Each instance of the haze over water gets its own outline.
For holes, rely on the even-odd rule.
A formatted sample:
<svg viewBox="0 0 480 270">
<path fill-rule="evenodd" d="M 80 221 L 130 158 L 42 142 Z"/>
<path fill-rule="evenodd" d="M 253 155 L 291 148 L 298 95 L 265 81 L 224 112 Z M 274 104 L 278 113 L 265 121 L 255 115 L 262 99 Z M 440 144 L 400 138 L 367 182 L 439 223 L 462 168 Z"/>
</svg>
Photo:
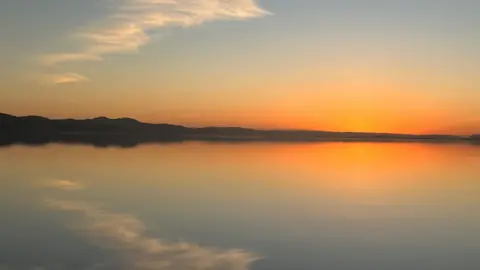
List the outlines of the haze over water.
<svg viewBox="0 0 480 270">
<path fill-rule="evenodd" d="M 14 146 L 0 148 L 0 211 L 2 218 L 0 229 L 0 269 L 15 270 L 97 269 L 234 270 L 252 269 L 257 270 L 372 270 L 478 270 L 480 265 L 480 147 L 466 144 L 370 143 L 211 143 L 189 142 L 174 144 L 151 144 L 130 148 L 96 148 L 89 146 L 52 144 L 40 147 Z"/>
</svg>

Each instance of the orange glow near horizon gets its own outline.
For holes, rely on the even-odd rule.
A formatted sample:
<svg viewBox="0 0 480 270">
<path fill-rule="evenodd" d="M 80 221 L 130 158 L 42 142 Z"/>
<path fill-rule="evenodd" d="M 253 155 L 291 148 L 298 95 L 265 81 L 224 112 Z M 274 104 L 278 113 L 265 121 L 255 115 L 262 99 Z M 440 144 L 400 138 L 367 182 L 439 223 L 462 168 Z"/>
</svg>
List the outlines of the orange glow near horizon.
<svg viewBox="0 0 480 270">
<path fill-rule="evenodd" d="M 89 118 L 104 116 L 113 118 L 124 117 L 135 118 L 143 122 L 179 124 L 193 127 L 210 126 L 236 126 L 261 129 L 296 129 L 361 132 L 412 133 L 420 134 L 429 133 L 448 133 L 465 135 L 480 132 L 480 119 L 473 119 L 474 123 L 464 127 L 464 119 L 471 121 L 472 117 L 471 110 L 463 110 L 459 104 L 450 103 L 446 98 L 433 98 L 423 91 L 404 91 L 403 89 L 418 89 L 420 86 L 399 83 L 395 85 L 395 81 L 375 81 L 372 74 L 363 74 L 364 78 L 349 78 L 344 82 L 332 81 L 293 85 L 269 85 L 268 89 L 256 89 L 260 94 L 259 99 L 251 100 L 246 97 L 238 97 L 216 92 L 196 98 L 189 97 L 175 103 L 173 97 L 160 101 L 154 92 L 148 95 L 124 99 L 124 98 L 93 103 L 85 99 L 72 104 L 50 99 L 40 103 L 26 103 L 15 107 L 15 115 L 38 115 L 54 118 Z M 269 96 L 273 89 L 280 89 L 281 95 Z M 295 88 L 303 90 L 293 94 L 290 90 Z M 321 89 L 330 89 L 323 94 Z"/>
</svg>

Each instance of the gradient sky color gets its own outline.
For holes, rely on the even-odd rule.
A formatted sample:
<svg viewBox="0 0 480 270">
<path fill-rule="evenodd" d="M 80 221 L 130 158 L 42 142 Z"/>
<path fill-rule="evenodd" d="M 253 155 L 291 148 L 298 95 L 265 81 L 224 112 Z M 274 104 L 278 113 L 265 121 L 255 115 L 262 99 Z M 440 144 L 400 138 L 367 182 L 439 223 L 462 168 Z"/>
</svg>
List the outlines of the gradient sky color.
<svg viewBox="0 0 480 270">
<path fill-rule="evenodd" d="M 480 1 L 410 0 L 375 1 L 371 0 L 175 0 L 2 0 L 0 4 L 0 111 L 18 115 L 33 114 L 56 118 L 84 118 L 102 115 L 110 117 L 131 117 L 150 122 L 165 122 L 195 126 L 219 125 L 264 128 L 286 128 L 413 133 L 440 132 L 466 134 L 480 131 L 480 79 L 479 75 L 480 49 Z"/>
</svg>

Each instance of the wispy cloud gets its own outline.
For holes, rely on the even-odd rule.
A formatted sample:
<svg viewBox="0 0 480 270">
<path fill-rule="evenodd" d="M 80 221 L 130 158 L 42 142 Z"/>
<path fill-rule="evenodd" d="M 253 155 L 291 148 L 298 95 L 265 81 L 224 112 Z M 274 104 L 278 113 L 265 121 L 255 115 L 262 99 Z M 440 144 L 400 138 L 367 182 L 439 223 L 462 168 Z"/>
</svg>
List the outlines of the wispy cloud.
<svg viewBox="0 0 480 270">
<path fill-rule="evenodd" d="M 81 184 L 73 181 L 65 180 L 53 180 L 55 181 L 51 181 L 44 184 L 44 186 L 64 190 L 70 191 L 81 190 L 85 188 L 84 185 Z"/>
<path fill-rule="evenodd" d="M 44 84 L 51 85 L 70 84 L 75 83 L 83 83 L 91 81 L 86 77 L 82 75 L 75 73 L 52 73 L 50 74 L 43 74 L 39 76 L 36 77 L 38 77 L 40 82 Z"/>
<path fill-rule="evenodd" d="M 72 225 L 70 229 L 82 233 L 94 244 L 107 250 L 115 252 L 119 257 L 115 262 L 102 263 L 102 269 L 116 269 L 169 270 L 247 270 L 251 263 L 259 258 L 253 254 L 242 250 L 226 250 L 204 247 L 186 242 L 167 242 L 157 238 L 148 237 L 145 233 L 145 225 L 138 219 L 131 215 L 109 212 L 98 206 L 83 202 L 50 199 L 46 201 L 49 207 L 55 210 L 76 213 L 80 218 L 79 222 Z"/>
<path fill-rule="evenodd" d="M 47 67 L 69 62 L 100 61 L 107 55 L 113 54 L 137 52 L 141 47 L 152 41 L 152 32 L 165 27 L 190 27 L 212 21 L 223 20 L 242 20 L 260 17 L 271 14 L 263 9 L 253 0 L 109 0 L 116 5 L 116 12 L 94 27 L 90 27 L 73 35 L 85 43 L 82 50 L 74 52 L 46 54 L 40 57 L 41 63 Z"/>
<path fill-rule="evenodd" d="M 40 60 L 43 65 L 50 66 L 56 65 L 56 64 L 64 62 L 79 61 L 99 61 L 103 59 L 101 57 L 97 55 L 89 54 L 86 52 L 82 52 L 80 53 L 64 53 L 52 54 L 44 55 L 40 57 Z"/>
</svg>

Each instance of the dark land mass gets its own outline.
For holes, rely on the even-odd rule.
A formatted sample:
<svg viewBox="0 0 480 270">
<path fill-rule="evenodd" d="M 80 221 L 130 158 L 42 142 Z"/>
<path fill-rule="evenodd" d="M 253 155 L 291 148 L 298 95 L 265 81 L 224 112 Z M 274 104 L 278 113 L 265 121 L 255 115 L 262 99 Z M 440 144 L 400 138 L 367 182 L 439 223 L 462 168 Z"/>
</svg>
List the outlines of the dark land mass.
<svg viewBox="0 0 480 270">
<path fill-rule="evenodd" d="M 131 118 L 123 118 L 113 119 L 102 117 L 81 120 L 71 119 L 50 119 L 38 116 L 27 116 L 19 117 L 0 113 L 0 145 L 22 144 L 39 145 L 50 143 L 62 143 L 85 144 L 103 147 L 112 146 L 131 147 L 144 143 L 171 143 L 187 141 L 234 142 L 250 142 L 261 141 L 284 142 L 330 142 L 334 141 L 345 142 L 417 142 L 440 143 L 468 143 L 480 145 L 480 134 L 469 136 L 439 135 L 435 134 L 426 135 L 380 133 L 340 132 L 297 130 L 260 130 L 236 127 L 215 127 L 191 128 L 178 125 L 143 123 Z"/>
</svg>

